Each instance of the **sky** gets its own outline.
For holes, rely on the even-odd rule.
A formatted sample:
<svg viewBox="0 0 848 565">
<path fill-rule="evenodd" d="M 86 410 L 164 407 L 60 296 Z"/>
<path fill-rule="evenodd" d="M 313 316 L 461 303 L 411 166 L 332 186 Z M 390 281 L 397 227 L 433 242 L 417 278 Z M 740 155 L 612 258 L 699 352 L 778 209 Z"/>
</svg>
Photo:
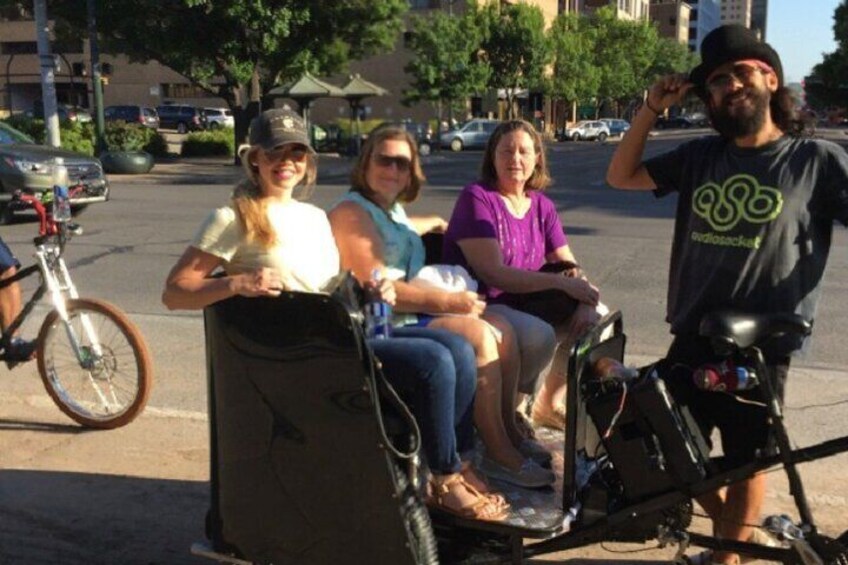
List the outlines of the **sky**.
<svg viewBox="0 0 848 565">
<path fill-rule="evenodd" d="M 766 36 L 766 41 L 773 46 L 780 56 L 784 70 L 785 82 L 799 82 L 810 73 L 812 67 L 821 61 L 824 53 L 833 52 L 836 47 L 832 28 L 834 11 L 842 0 L 769 0 Z"/>
</svg>

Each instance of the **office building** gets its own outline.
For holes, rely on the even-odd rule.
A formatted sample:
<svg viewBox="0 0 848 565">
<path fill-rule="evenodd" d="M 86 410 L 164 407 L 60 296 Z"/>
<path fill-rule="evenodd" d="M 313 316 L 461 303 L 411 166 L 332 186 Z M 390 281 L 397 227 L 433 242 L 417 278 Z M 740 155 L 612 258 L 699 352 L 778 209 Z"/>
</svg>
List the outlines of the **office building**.
<svg viewBox="0 0 848 565">
<path fill-rule="evenodd" d="M 650 11 L 650 18 L 655 24 L 661 37 L 669 38 L 683 44 L 687 44 L 689 37 L 690 19 L 692 8 L 688 3 L 682 0 L 651 0 Z"/>
<path fill-rule="evenodd" d="M 721 24 L 736 24 L 751 28 L 751 20 L 752 0 L 721 0 Z"/>
<path fill-rule="evenodd" d="M 719 0 L 688 0 L 691 7 L 689 35 L 689 46 L 691 51 L 699 51 L 701 42 L 708 33 L 721 25 L 721 13 Z"/>
<path fill-rule="evenodd" d="M 611 4 L 616 6 L 617 14 L 618 18 L 630 20 L 648 20 L 650 13 L 650 4 L 649 0 L 584 0 L 583 5 L 583 10 L 594 10 Z"/>
<path fill-rule="evenodd" d="M 767 23 L 768 7 L 768 0 L 752 0 L 751 17 L 751 29 L 755 30 L 763 41 L 767 41 L 766 27 Z"/>
</svg>

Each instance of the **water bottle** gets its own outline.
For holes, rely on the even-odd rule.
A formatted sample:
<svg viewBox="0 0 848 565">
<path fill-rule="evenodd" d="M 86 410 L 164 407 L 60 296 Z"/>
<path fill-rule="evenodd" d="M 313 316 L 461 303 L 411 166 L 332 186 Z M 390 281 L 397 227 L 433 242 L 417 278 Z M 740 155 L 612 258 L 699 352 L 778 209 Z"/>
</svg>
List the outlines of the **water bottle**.
<svg viewBox="0 0 848 565">
<path fill-rule="evenodd" d="M 60 157 L 55 160 L 53 171 L 53 190 L 52 217 L 55 222 L 67 222 L 71 220 L 71 208 L 68 193 L 68 185 L 69 181 L 67 169 L 64 163 L 64 159 Z"/>
<path fill-rule="evenodd" d="M 705 391 L 730 391 L 751 389 L 759 383 L 754 370 L 746 367 L 734 365 L 732 361 L 727 360 L 717 364 L 705 364 L 695 370 L 692 376 L 695 387 Z"/>
<path fill-rule="evenodd" d="M 379 339 L 386 339 L 390 337 L 391 333 L 391 324 L 392 310 L 389 304 L 381 300 L 369 297 L 365 305 L 365 312 L 366 334 L 368 338 Z M 376 268 L 372 274 L 372 281 L 379 283 L 382 278 L 382 272 Z"/>
</svg>

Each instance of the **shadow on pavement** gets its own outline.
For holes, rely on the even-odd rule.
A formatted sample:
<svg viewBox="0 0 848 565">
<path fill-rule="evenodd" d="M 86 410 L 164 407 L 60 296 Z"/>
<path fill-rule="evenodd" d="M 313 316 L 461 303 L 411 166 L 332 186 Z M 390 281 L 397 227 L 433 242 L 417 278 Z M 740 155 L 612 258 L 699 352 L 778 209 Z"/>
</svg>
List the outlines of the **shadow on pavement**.
<svg viewBox="0 0 848 565">
<path fill-rule="evenodd" d="M 209 562 L 189 554 L 190 543 L 204 538 L 203 526 L 208 500 L 208 486 L 207 482 L 165 480 L 95 474 L 17 470 L 2 470 L 0 474 L 0 562 L 5 565 L 94 564 L 184 565 Z"/>
</svg>

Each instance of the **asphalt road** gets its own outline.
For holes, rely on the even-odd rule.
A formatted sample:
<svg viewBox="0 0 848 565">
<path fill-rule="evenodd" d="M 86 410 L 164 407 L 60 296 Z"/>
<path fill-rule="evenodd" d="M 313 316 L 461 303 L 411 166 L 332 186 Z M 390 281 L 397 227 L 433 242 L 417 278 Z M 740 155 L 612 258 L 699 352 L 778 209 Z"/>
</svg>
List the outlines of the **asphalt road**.
<svg viewBox="0 0 848 565">
<path fill-rule="evenodd" d="M 112 199 L 108 204 L 92 206 L 78 218 L 86 232 L 69 244 L 66 257 L 81 295 L 104 299 L 119 305 L 143 326 L 151 345 L 162 385 L 155 390 L 152 404 L 171 409 L 201 412 L 206 408 L 202 392 L 203 350 L 199 312 L 168 312 L 159 301 L 165 275 L 186 246 L 208 211 L 225 202 L 239 171 L 226 163 L 209 163 L 208 168 L 193 166 L 191 175 L 161 177 L 156 184 L 145 178 L 124 178 L 112 181 Z M 656 199 L 649 193 L 629 193 L 609 189 L 602 180 L 615 144 L 581 143 L 553 143 L 548 154 L 554 182 L 548 194 L 556 201 L 573 249 L 593 282 L 600 287 L 602 300 L 612 308 L 623 310 L 629 355 L 639 360 L 661 357 L 670 342 L 664 315 L 667 274 L 675 198 Z M 843 344 L 841 321 L 848 317 L 848 232 L 837 226 L 815 329 L 813 347 L 796 365 L 823 368 L 848 368 L 848 349 Z M 482 153 L 476 150 L 457 154 L 445 151 L 427 157 L 424 166 L 428 181 L 419 201 L 410 206 L 411 213 L 438 213 L 448 217 L 461 186 L 476 177 Z M 311 201 L 326 209 L 347 190 L 347 162 L 328 157 Z M 25 263 L 36 225 L 26 220 L 2 228 L 3 237 Z M 679 143 L 685 137 L 676 136 L 650 140 L 648 154 L 664 151 Z"/>
<path fill-rule="evenodd" d="M 211 163 L 206 167 L 193 166 L 191 174 L 113 180 L 113 199 L 107 204 L 92 207 L 78 218 L 86 233 L 71 242 L 66 253 L 69 266 L 82 295 L 108 300 L 122 307 L 141 328 L 153 353 L 157 380 L 146 414 L 201 422 L 206 412 L 204 351 L 201 316 L 196 312 L 169 312 L 160 304 L 160 293 L 165 276 L 209 210 L 225 202 L 239 171 L 224 163 Z M 591 279 L 601 288 L 603 302 L 623 311 L 630 363 L 640 364 L 661 356 L 670 342 L 664 320 L 665 290 L 674 204 L 674 198 L 658 200 L 649 194 L 620 193 L 604 186 L 604 172 L 615 144 L 555 143 L 548 154 L 555 183 L 549 192 L 559 209 L 573 248 Z M 848 349 L 843 344 L 841 320 L 848 318 L 848 233 L 837 227 L 815 330 L 816 339 L 810 354 L 794 363 L 797 369 L 789 387 L 787 416 L 800 446 L 848 433 Z M 429 183 L 411 212 L 449 214 L 461 185 L 475 178 L 481 157 L 481 152 L 436 153 L 424 161 Z M 814 499 L 824 511 L 824 525 L 845 528 L 848 488 L 842 469 L 848 461 L 845 455 L 808 465 Z M 346 190 L 347 167 L 345 162 L 329 157 L 311 201 L 327 208 Z M 45 396 L 32 363 L 4 376 L 0 392 L 5 399 Z M 27 220 L 0 228 L 4 239 L 25 263 L 37 225 Z M 684 137 L 663 137 L 649 141 L 648 153 L 668 150 Z M 181 437 L 180 442 L 202 446 L 192 457 L 204 457 L 202 450 L 206 437 Z M 787 510 L 788 498 L 775 494 L 769 501 L 776 509 Z M 184 561 L 152 558 L 126 562 L 164 563 Z M 37 331 L 37 315 L 24 331 L 31 336 Z M 85 472 L 85 461 L 70 465 Z M 157 477 L 169 479 L 167 465 Z"/>
</svg>

